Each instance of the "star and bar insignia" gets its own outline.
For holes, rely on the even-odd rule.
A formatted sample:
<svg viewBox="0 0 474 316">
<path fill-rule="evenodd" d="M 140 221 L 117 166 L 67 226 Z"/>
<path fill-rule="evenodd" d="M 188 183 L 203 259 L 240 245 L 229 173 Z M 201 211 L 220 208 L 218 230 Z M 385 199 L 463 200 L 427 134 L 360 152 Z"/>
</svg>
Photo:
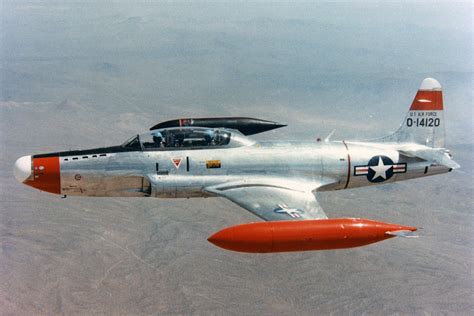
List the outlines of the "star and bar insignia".
<svg viewBox="0 0 474 316">
<path fill-rule="evenodd" d="M 386 156 L 373 156 L 369 161 L 367 165 L 355 166 L 354 169 L 354 176 L 367 176 L 368 181 L 376 183 L 382 182 L 388 180 L 396 173 L 406 173 L 407 167 L 407 163 L 402 163 L 394 164 L 390 158 Z"/>
<path fill-rule="evenodd" d="M 278 204 L 278 208 L 273 211 L 276 213 L 289 215 L 292 218 L 301 218 L 301 214 L 304 214 L 304 211 L 299 209 L 290 208 L 285 204 Z"/>
</svg>

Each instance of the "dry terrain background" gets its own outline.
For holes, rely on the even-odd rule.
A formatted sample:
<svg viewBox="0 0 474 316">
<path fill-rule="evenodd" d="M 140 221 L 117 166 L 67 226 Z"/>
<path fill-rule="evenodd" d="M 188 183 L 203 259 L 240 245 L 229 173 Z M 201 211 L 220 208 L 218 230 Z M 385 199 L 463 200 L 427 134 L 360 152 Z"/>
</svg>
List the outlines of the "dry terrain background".
<svg viewBox="0 0 474 316">
<path fill-rule="evenodd" d="M 430 4 L 426 3 L 250 4 L 193 4 L 101 2 L 0 1 L 0 314 L 278 314 L 473 314 L 473 210 L 472 3 Z M 444 87 L 447 124 L 447 143 L 462 168 L 446 175 L 383 186 L 321 194 L 317 197 L 330 217 L 360 217 L 423 227 L 419 240 L 393 239 L 366 247 L 349 250 L 285 254 L 251 255 L 224 251 L 208 243 L 205 238 L 223 227 L 259 219 L 224 199 L 160 200 L 156 199 L 60 198 L 16 183 L 11 169 L 17 157 L 34 153 L 117 144 L 165 119 L 194 116 L 248 116 L 284 122 L 288 127 L 257 136 L 256 139 L 316 139 L 336 129 L 334 139 L 352 139 L 382 136 L 398 128 L 423 77 L 436 77 Z"/>
</svg>

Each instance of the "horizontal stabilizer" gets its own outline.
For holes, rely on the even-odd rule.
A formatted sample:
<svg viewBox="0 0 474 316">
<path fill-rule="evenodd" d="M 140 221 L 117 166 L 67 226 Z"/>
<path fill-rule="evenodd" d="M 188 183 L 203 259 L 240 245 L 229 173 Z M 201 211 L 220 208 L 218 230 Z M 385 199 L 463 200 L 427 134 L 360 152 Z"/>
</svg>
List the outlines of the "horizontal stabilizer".
<svg viewBox="0 0 474 316">
<path fill-rule="evenodd" d="M 420 237 L 413 231 L 407 230 L 399 230 L 395 231 L 388 231 L 384 233 L 391 236 L 406 238 L 416 238 Z"/>
<path fill-rule="evenodd" d="M 461 166 L 453 160 L 451 158 L 448 151 L 444 149 L 440 149 L 420 148 L 411 149 L 407 148 L 408 149 L 403 149 L 399 150 L 400 153 L 408 157 L 415 157 L 444 166 L 448 168 L 457 169 Z"/>
</svg>

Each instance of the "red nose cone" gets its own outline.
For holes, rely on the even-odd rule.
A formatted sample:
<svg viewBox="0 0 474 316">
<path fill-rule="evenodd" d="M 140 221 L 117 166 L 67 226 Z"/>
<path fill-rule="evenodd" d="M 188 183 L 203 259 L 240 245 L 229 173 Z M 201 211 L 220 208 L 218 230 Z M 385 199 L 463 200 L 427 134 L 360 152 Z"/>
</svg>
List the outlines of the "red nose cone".
<svg viewBox="0 0 474 316">
<path fill-rule="evenodd" d="M 361 246 L 387 239 L 395 236 L 389 232 L 408 231 L 417 231 L 415 227 L 380 222 L 364 219 L 342 218 L 340 219 L 306 220 L 300 221 L 288 221 L 262 222 L 239 225 L 226 228 L 211 236 L 208 241 L 224 249 L 242 252 L 258 253 L 323 250 L 349 248 Z"/>
<path fill-rule="evenodd" d="M 60 165 L 59 156 L 54 157 L 34 158 L 32 160 L 32 176 L 23 182 L 30 186 L 38 189 L 44 191 L 56 194 L 61 194 L 60 179 Z"/>
</svg>

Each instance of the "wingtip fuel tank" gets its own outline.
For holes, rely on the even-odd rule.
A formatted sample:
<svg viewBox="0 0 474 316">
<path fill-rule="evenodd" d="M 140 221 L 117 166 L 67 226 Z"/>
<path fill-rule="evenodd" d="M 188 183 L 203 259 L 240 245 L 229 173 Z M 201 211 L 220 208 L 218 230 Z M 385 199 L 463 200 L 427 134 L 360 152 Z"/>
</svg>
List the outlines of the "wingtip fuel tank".
<svg viewBox="0 0 474 316">
<path fill-rule="evenodd" d="M 188 118 L 171 120 L 159 123 L 149 129 L 154 130 L 163 128 L 192 126 L 197 127 L 220 128 L 228 128 L 238 130 L 244 135 L 252 135 L 283 127 L 288 125 L 271 121 L 253 118 L 243 117 L 214 117 L 210 118 Z"/>
<path fill-rule="evenodd" d="M 208 241 L 221 248 L 238 252 L 257 253 L 268 253 L 339 249 L 363 246 L 397 236 L 391 232 L 407 231 L 412 232 L 417 231 L 416 227 L 380 222 L 367 219 L 353 218 L 307 220 L 301 221 L 282 221 L 250 223 L 228 227 L 209 237 Z"/>
</svg>

